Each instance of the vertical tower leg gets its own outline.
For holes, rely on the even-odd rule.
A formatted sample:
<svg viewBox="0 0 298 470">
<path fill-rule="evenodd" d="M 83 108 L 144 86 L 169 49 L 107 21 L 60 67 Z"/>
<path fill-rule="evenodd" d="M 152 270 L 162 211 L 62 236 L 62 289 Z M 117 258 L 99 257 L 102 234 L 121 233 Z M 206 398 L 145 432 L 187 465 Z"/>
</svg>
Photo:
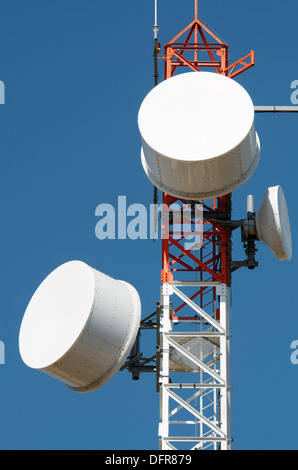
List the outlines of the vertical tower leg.
<svg viewBox="0 0 298 470">
<path fill-rule="evenodd" d="M 161 303 L 160 307 L 161 311 L 160 318 L 160 332 L 161 336 L 160 340 L 161 354 L 161 364 L 159 376 L 160 394 L 160 422 L 159 426 L 160 446 L 159 444 L 160 450 L 165 450 L 172 449 L 172 446 L 168 443 L 167 438 L 169 435 L 169 396 L 167 392 L 170 378 L 170 348 L 167 335 L 172 329 L 172 323 L 170 319 L 171 310 L 170 303 L 170 289 L 169 284 L 163 284 L 161 288 Z"/>
<path fill-rule="evenodd" d="M 220 426 L 226 436 L 226 440 L 221 443 L 221 450 L 231 450 L 230 423 L 230 345 L 229 322 L 229 290 L 225 284 L 221 284 L 217 289 L 217 293 L 219 297 L 220 313 L 220 324 L 224 330 L 225 335 L 220 338 L 220 376 L 225 380 L 225 386 L 221 389 L 220 400 Z"/>
</svg>

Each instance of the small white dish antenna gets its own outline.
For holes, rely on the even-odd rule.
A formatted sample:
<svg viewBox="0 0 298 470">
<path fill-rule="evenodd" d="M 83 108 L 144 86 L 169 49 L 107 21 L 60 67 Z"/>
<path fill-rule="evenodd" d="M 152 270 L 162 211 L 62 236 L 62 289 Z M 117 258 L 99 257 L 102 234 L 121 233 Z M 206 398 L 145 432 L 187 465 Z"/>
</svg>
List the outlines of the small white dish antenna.
<svg viewBox="0 0 298 470">
<path fill-rule="evenodd" d="M 292 244 L 291 229 L 286 200 L 281 186 L 269 187 L 256 214 L 256 228 L 258 240 L 265 243 L 265 244 L 276 257 L 280 261 L 286 260 L 289 261 L 292 257 Z"/>
<path fill-rule="evenodd" d="M 83 393 L 94 391 L 109 381 L 121 367 L 127 358 L 135 342 L 139 330 L 141 314 L 141 306 L 138 293 L 129 283 L 116 280 L 92 268 L 80 261 L 71 261 L 57 268 L 43 281 L 34 294 L 27 308 L 20 328 L 19 343 L 20 354 L 25 364 L 61 381 L 74 391 Z"/>
</svg>

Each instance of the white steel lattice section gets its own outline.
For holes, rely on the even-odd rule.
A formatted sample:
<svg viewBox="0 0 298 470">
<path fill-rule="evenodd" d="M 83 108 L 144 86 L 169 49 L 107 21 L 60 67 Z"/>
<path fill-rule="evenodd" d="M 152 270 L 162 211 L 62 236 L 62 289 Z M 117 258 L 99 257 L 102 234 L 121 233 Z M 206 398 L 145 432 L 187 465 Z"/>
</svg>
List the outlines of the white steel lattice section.
<svg viewBox="0 0 298 470">
<path fill-rule="evenodd" d="M 220 319 L 216 320 L 215 315 L 206 312 L 191 301 L 183 291 L 183 283 L 179 282 L 179 290 L 176 285 L 165 284 L 162 288 L 162 294 L 161 336 L 160 340 L 162 349 L 160 376 L 161 408 L 159 433 L 160 437 L 160 449 L 167 449 L 187 450 L 194 449 L 230 449 L 229 412 L 229 345 L 228 322 L 228 289 L 222 284 L 217 284 L 217 292 L 220 314 Z M 172 296 L 177 296 L 185 301 L 191 309 L 195 310 L 197 320 L 193 322 L 184 322 L 180 317 L 179 324 L 175 324 L 171 315 Z"/>
</svg>

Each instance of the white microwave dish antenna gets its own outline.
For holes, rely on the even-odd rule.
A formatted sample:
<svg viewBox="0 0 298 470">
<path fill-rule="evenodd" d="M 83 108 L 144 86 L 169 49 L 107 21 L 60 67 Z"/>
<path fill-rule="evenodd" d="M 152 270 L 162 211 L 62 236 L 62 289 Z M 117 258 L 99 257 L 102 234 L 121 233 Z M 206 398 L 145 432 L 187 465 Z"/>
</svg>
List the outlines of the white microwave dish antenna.
<svg viewBox="0 0 298 470">
<path fill-rule="evenodd" d="M 141 308 L 139 296 L 134 287 L 125 282 L 114 279 L 92 268 L 80 261 L 71 261 L 57 268 L 43 281 L 34 294 L 25 312 L 19 333 L 19 346 L 21 357 L 27 366 L 45 373 L 61 381 L 74 391 L 83 393 L 95 390 L 105 384 L 121 367 L 131 351 L 137 336 L 140 324 Z"/>
<path fill-rule="evenodd" d="M 259 209 L 256 213 L 256 227 L 258 240 L 264 242 L 265 244 L 278 260 L 283 261 L 289 261 L 292 257 L 292 242 L 291 229 L 286 200 L 282 189 L 280 185 L 268 188 L 268 189 L 262 201 Z"/>
<path fill-rule="evenodd" d="M 260 156 L 260 142 L 254 126 L 255 111 L 251 98 L 243 87 L 230 78 L 212 72 L 190 72 L 175 76 L 160 83 L 146 97 L 139 110 L 138 123 L 142 141 L 141 159 L 145 173 L 151 182 L 162 191 L 171 195 L 195 200 L 215 197 L 230 193 L 248 180 L 257 167 Z"/>
</svg>

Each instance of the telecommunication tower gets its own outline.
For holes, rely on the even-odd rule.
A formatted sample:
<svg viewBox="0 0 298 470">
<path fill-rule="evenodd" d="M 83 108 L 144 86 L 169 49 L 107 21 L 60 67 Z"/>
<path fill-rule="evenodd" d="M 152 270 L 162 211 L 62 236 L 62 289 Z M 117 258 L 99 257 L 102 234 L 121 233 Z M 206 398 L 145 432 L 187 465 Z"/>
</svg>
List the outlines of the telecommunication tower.
<svg viewBox="0 0 298 470">
<path fill-rule="evenodd" d="M 158 41 L 157 4 L 155 0 L 154 51 L 154 88 L 145 98 L 140 108 L 138 120 L 142 143 L 141 158 L 145 174 L 154 186 L 154 202 L 158 200 L 158 189 L 162 192 L 161 228 L 162 234 L 161 273 L 161 293 L 155 312 L 142 319 L 140 297 L 132 285 L 105 275 L 80 261 L 71 261 L 57 268 L 39 286 L 28 305 L 21 325 L 19 341 L 20 353 L 26 365 L 59 380 L 75 392 L 88 393 L 100 388 L 119 371 L 127 369 L 136 380 L 142 372 L 155 372 L 156 388 L 160 395 L 159 444 L 161 450 L 197 450 L 204 449 L 227 450 L 232 449 L 230 359 L 230 290 L 232 273 L 241 267 L 256 268 L 256 242 L 263 242 L 279 260 L 290 260 L 292 255 L 291 229 L 284 194 L 280 186 L 268 188 L 259 209 L 255 212 L 253 196 L 248 195 L 246 216 L 240 220 L 232 220 L 232 192 L 247 181 L 256 169 L 260 158 L 260 142 L 254 126 L 255 112 L 298 112 L 298 107 L 254 106 L 248 94 L 233 78 L 255 65 L 255 55 L 253 51 L 234 63 L 229 65 L 229 46 L 198 18 L 198 0 L 195 0 L 194 20 L 165 46 L 163 56 Z M 156 350 L 150 358 L 144 358 L 140 347 L 140 332 L 143 328 L 156 330 Z M 246 255 L 243 261 L 233 260 L 231 236 L 239 228 Z M 164 61 L 164 80 L 158 84 L 158 63 Z M 159 230 L 155 217 L 155 232 Z"/>
<path fill-rule="evenodd" d="M 160 449 L 231 449 L 231 427 L 230 338 L 229 321 L 231 276 L 233 271 L 244 265 L 253 270 L 258 264 L 255 258 L 255 240 L 264 241 L 278 259 L 291 259 L 290 226 L 284 197 L 280 187 L 270 188 L 259 211 L 255 214 L 252 195 L 248 197 L 247 220 L 231 222 L 232 191 L 246 181 L 256 169 L 260 154 L 259 139 L 252 126 L 249 138 L 253 143 L 249 157 L 244 149 L 238 146 L 236 155 L 232 152 L 227 156 L 223 150 L 212 166 L 211 158 L 206 162 L 199 155 L 200 141 L 194 142 L 190 133 L 199 133 L 197 115 L 202 113 L 210 126 L 204 128 L 212 148 L 212 138 L 224 141 L 217 148 L 225 148 L 225 137 L 219 134 L 218 117 L 220 105 L 216 103 L 219 93 L 230 93 L 224 88 L 227 82 L 218 80 L 219 86 L 211 86 L 216 74 L 232 79 L 255 65 L 255 51 L 229 65 L 229 47 L 198 18 L 198 1 L 195 0 L 194 21 L 164 46 L 164 55 L 159 57 L 164 63 L 164 78 L 171 81 L 171 86 L 162 85 L 159 92 L 153 90 L 142 105 L 139 117 L 139 126 L 143 141 L 142 160 L 145 173 L 152 183 L 162 191 L 163 207 L 162 227 L 164 236 L 162 242 L 161 298 L 158 306 L 160 339 L 157 346 L 158 383 L 160 394 L 160 422 L 159 427 Z M 187 222 L 197 234 L 201 233 L 200 246 L 185 247 L 185 234 L 177 237 L 175 220 L 182 221 L 183 208 L 191 207 Z M 245 261 L 232 261 L 231 238 L 234 229 L 241 227 L 246 256 Z M 273 220 L 271 212 L 272 203 L 278 213 L 282 211 L 284 238 L 277 235 L 281 228 L 281 221 Z M 182 138 L 185 155 L 177 157 L 177 132 Z M 188 151 L 187 137 L 191 140 L 190 144 L 196 151 L 197 159 L 193 166 L 190 161 L 194 155 Z M 154 127 L 149 122 L 154 113 L 163 115 Z M 266 224 L 266 236 L 261 238 L 257 225 Z M 201 205 L 201 221 L 198 229 L 198 215 L 195 210 L 197 202 Z M 203 106 L 205 92 L 209 101 L 205 106 L 215 114 L 211 117 Z M 267 107 L 257 107 L 253 112 L 269 112 L 274 110 Z M 294 111 L 293 107 L 274 108 L 275 112 Z M 159 140 L 148 131 L 149 126 L 153 133 L 158 133 L 158 127 L 162 128 Z M 274 240 L 268 240 L 268 230 L 269 226 L 274 234 Z M 235 96 L 234 89 L 226 106 L 230 106 Z M 202 73 L 201 80 L 193 75 L 186 72 Z M 158 29 L 157 20 L 154 29 L 156 43 Z M 185 118 L 191 130 L 184 130 Z M 180 75 L 181 71 L 186 73 L 184 83 Z M 179 112 L 182 116 L 177 127 L 175 119 L 179 120 Z M 264 212 L 270 205 L 270 216 Z M 216 96 L 214 103 L 211 95 L 213 91 Z M 169 108 L 169 114 L 163 112 L 165 107 Z M 245 109 L 246 104 L 244 99 L 241 105 Z M 233 182 L 226 174 L 233 175 Z M 174 156 L 173 161 L 169 164 L 169 158 Z M 196 113 L 198 104 L 202 108 Z M 199 94 L 198 87 L 204 90 Z M 197 195 L 195 188 L 202 193 Z M 167 139 L 172 140 L 172 147 Z"/>
<path fill-rule="evenodd" d="M 231 279 L 231 227 L 220 222 L 231 219 L 231 193 L 204 202 L 203 229 L 203 238 L 200 250 L 186 250 L 181 239 L 177 240 L 173 235 L 173 223 L 163 229 L 169 233 L 169 237 L 164 237 L 162 243 L 162 256 L 160 316 L 160 372 L 159 378 L 161 399 L 159 432 L 161 449 L 175 449 L 177 445 L 189 443 L 194 448 L 230 449 L 231 445 L 230 416 L 230 375 L 229 290 Z M 253 66 L 256 60 L 253 51 L 233 64 L 228 66 L 229 47 L 198 19 L 198 2 L 195 0 L 195 16 L 194 21 L 173 38 L 164 48 L 165 80 L 171 78 L 183 68 L 198 72 L 206 70 L 232 78 Z M 172 205 L 187 205 L 187 200 L 175 197 L 163 192 L 163 202 L 170 212 Z M 177 375 L 176 371 L 182 371 L 183 381 L 178 382 L 171 377 Z M 195 219 L 190 222 L 195 225 Z"/>
</svg>

